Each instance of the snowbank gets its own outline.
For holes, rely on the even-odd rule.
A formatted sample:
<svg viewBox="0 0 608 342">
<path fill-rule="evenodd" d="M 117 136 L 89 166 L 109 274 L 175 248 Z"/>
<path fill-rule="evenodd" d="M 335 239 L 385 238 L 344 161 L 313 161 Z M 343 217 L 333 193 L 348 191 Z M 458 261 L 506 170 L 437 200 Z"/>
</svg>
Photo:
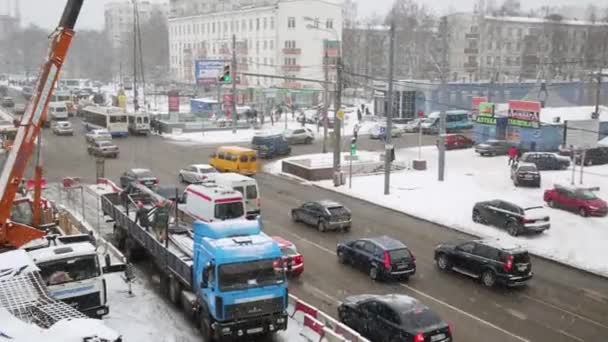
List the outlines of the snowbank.
<svg viewBox="0 0 608 342">
<path fill-rule="evenodd" d="M 383 194 L 383 175 L 353 177 L 353 187 L 350 191 L 346 185 L 335 189 L 331 181 L 315 182 L 318 186 L 359 198 L 468 233 L 482 237 L 494 237 L 524 246 L 534 253 L 579 268 L 603 275 L 608 276 L 608 250 L 605 246 L 608 239 L 608 217 L 598 218 L 583 218 L 574 213 L 561 210 L 546 208 L 551 217 L 551 229 L 538 236 L 521 236 L 514 238 L 499 228 L 473 223 L 471 219 L 471 211 L 475 202 L 494 199 L 503 199 L 526 206 L 545 205 L 543 198 L 543 191 L 556 183 L 569 184 L 572 170 L 558 171 L 542 171 L 542 188 L 517 188 L 511 183 L 506 157 L 485 158 L 477 156 L 471 149 L 447 152 L 445 182 L 437 182 L 437 151 L 435 146 L 423 148 L 423 159 L 426 159 L 429 169 L 425 171 L 406 171 L 394 173 L 391 178 L 391 195 L 387 196 Z M 584 186 L 600 186 L 599 196 L 608 200 L 608 165 L 585 168 Z M 417 159 L 417 149 L 403 149 L 397 151 L 396 159 L 410 164 L 413 159 Z M 280 173 L 280 166 L 268 165 L 267 172 Z M 579 177 L 577 168 L 576 181 L 578 185 Z"/>
</svg>

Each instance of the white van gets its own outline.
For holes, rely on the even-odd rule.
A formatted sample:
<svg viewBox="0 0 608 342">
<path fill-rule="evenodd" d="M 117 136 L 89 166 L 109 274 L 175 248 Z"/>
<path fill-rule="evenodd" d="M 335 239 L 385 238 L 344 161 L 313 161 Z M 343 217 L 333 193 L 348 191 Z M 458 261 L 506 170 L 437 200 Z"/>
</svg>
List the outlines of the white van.
<svg viewBox="0 0 608 342">
<path fill-rule="evenodd" d="M 180 207 L 182 211 L 193 219 L 199 220 L 207 222 L 221 221 L 233 219 L 245 219 L 245 207 L 242 194 L 239 192 L 229 188 L 222 187 L 214 183 L 203 183 L 195 185 L 189 185 L 184 192 L 182 200 L 184 204 Z"/>
<path fill-rule="evenodd" d="M 244 197 L 247 216 L 249 218 L 254 218 L 260 214 L 260 206 L 261 202 L 257 183 L 255 179 L 236 173 L 218 173 L 214 175 L 213 180 L 217 185 L 235 190 L 241 193 Z"/>
<path fill-rule="evenodd" d="M 128 128 L 130 133 L 134 134 L 147 135 L 150 131 L 150 118 L 148 113 L 144 112 L 139 112 L 135 113 L 128 113 Z"/>
<path fill-rule="evenodd" d="M 48 116 L 46 120 L 51 121 L 68 120 L 68 111 L 66 103 L 64 101 L 60 101 L 58 102 L 49 102 L 47 109 Z"/>
</svg>

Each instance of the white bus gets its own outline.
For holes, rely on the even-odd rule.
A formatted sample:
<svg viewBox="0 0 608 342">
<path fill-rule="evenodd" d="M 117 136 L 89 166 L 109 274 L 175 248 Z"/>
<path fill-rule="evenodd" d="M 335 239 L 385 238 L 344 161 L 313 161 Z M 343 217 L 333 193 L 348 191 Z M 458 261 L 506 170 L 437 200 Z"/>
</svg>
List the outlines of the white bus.
<svg viewBox="0 0 608 342">
<path fill-rule="evenodd" d="M 97 129 L 104 128 L 108 130 L 113 137 L 120 136 L 128 136 L 128 123 L 127 114 L 122 108 L 116 107 L 94 106 L 87 106 L 82 111 L 83 113 L 85 129 L 89 131 L 93 129 Z"/>
<path fill-rule="evenodd" d="M 83 88 L 90 88 L 92 87 L 92 83 L 90 80 L 86 79 L 60 79 L 59 82 L 59 86 L 67 88 L 70 90 L 74 91 L 75 90 L 79 90 Z"/>
<path fill-rule="evenodd" d="M 134 113 L 128 113 L 128 125 L 129 133 L 134 134 L 147 135 L 150 131 L 150 115 L 146 112 L 138 112 Z"/>
</svg>

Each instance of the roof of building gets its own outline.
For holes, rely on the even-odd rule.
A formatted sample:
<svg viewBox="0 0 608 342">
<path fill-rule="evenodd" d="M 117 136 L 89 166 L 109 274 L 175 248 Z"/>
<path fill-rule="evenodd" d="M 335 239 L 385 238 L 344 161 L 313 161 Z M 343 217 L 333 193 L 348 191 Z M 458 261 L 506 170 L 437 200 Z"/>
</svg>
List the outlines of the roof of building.
<svg viewBox="0 0 608 342">
<path fill-rule="evenodd" d="M 591 115 L 595 110 L 595 106 L 573 106 L 571 107 L 546 107 L 541 109 L 540 117 L 540 121 L 544 123 L 555 123 L 555 118 L 560 117 L 560 124 L 567 120 L 582 120 L 591 119 Z M 603 122 L 608 122 L 608 107 L 600 105 L 599 110 L 600 113 L 599 120 Z"/>
<path fill-rule="evenodd" d="M 507 16 L 494 16 L 488 15 L 483 18 L 489 20 L 494 20 L 498 21 L 518 23 L 539 24 L 544 24 L 548 23 L 565 25 L 588 26 L 607 26 L 608 23 L 598 21 L 594 23 L 589 21 L 572 19 L 565 19 L 560 21 L 547 19 L 538 17 L 529 17 Z"/>
</svg>

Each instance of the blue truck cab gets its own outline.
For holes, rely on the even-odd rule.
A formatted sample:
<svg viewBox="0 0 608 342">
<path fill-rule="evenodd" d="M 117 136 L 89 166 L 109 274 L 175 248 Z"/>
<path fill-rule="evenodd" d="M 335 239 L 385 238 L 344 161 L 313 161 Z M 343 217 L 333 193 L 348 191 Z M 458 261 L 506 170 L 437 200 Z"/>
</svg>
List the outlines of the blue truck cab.
<svg viewBox="0 0 608 342">
<path fill-rule="evenodd" d="M 201 332 L 205 341 L 211 337 L 217 340 L 232 340 L 260 334 L 270 334 L 287 328 L 287 318 L 288 292 L 285 270 L 282 264 L 282 252 L 274 240 L 261 231 L 261 224 L 256 220 L 236 219 L 217 222 L 208 222 L 196 221 L 193 225 L 194 236 L 193 261 L 193 280 L 198 308 Z"/>
</svg>

